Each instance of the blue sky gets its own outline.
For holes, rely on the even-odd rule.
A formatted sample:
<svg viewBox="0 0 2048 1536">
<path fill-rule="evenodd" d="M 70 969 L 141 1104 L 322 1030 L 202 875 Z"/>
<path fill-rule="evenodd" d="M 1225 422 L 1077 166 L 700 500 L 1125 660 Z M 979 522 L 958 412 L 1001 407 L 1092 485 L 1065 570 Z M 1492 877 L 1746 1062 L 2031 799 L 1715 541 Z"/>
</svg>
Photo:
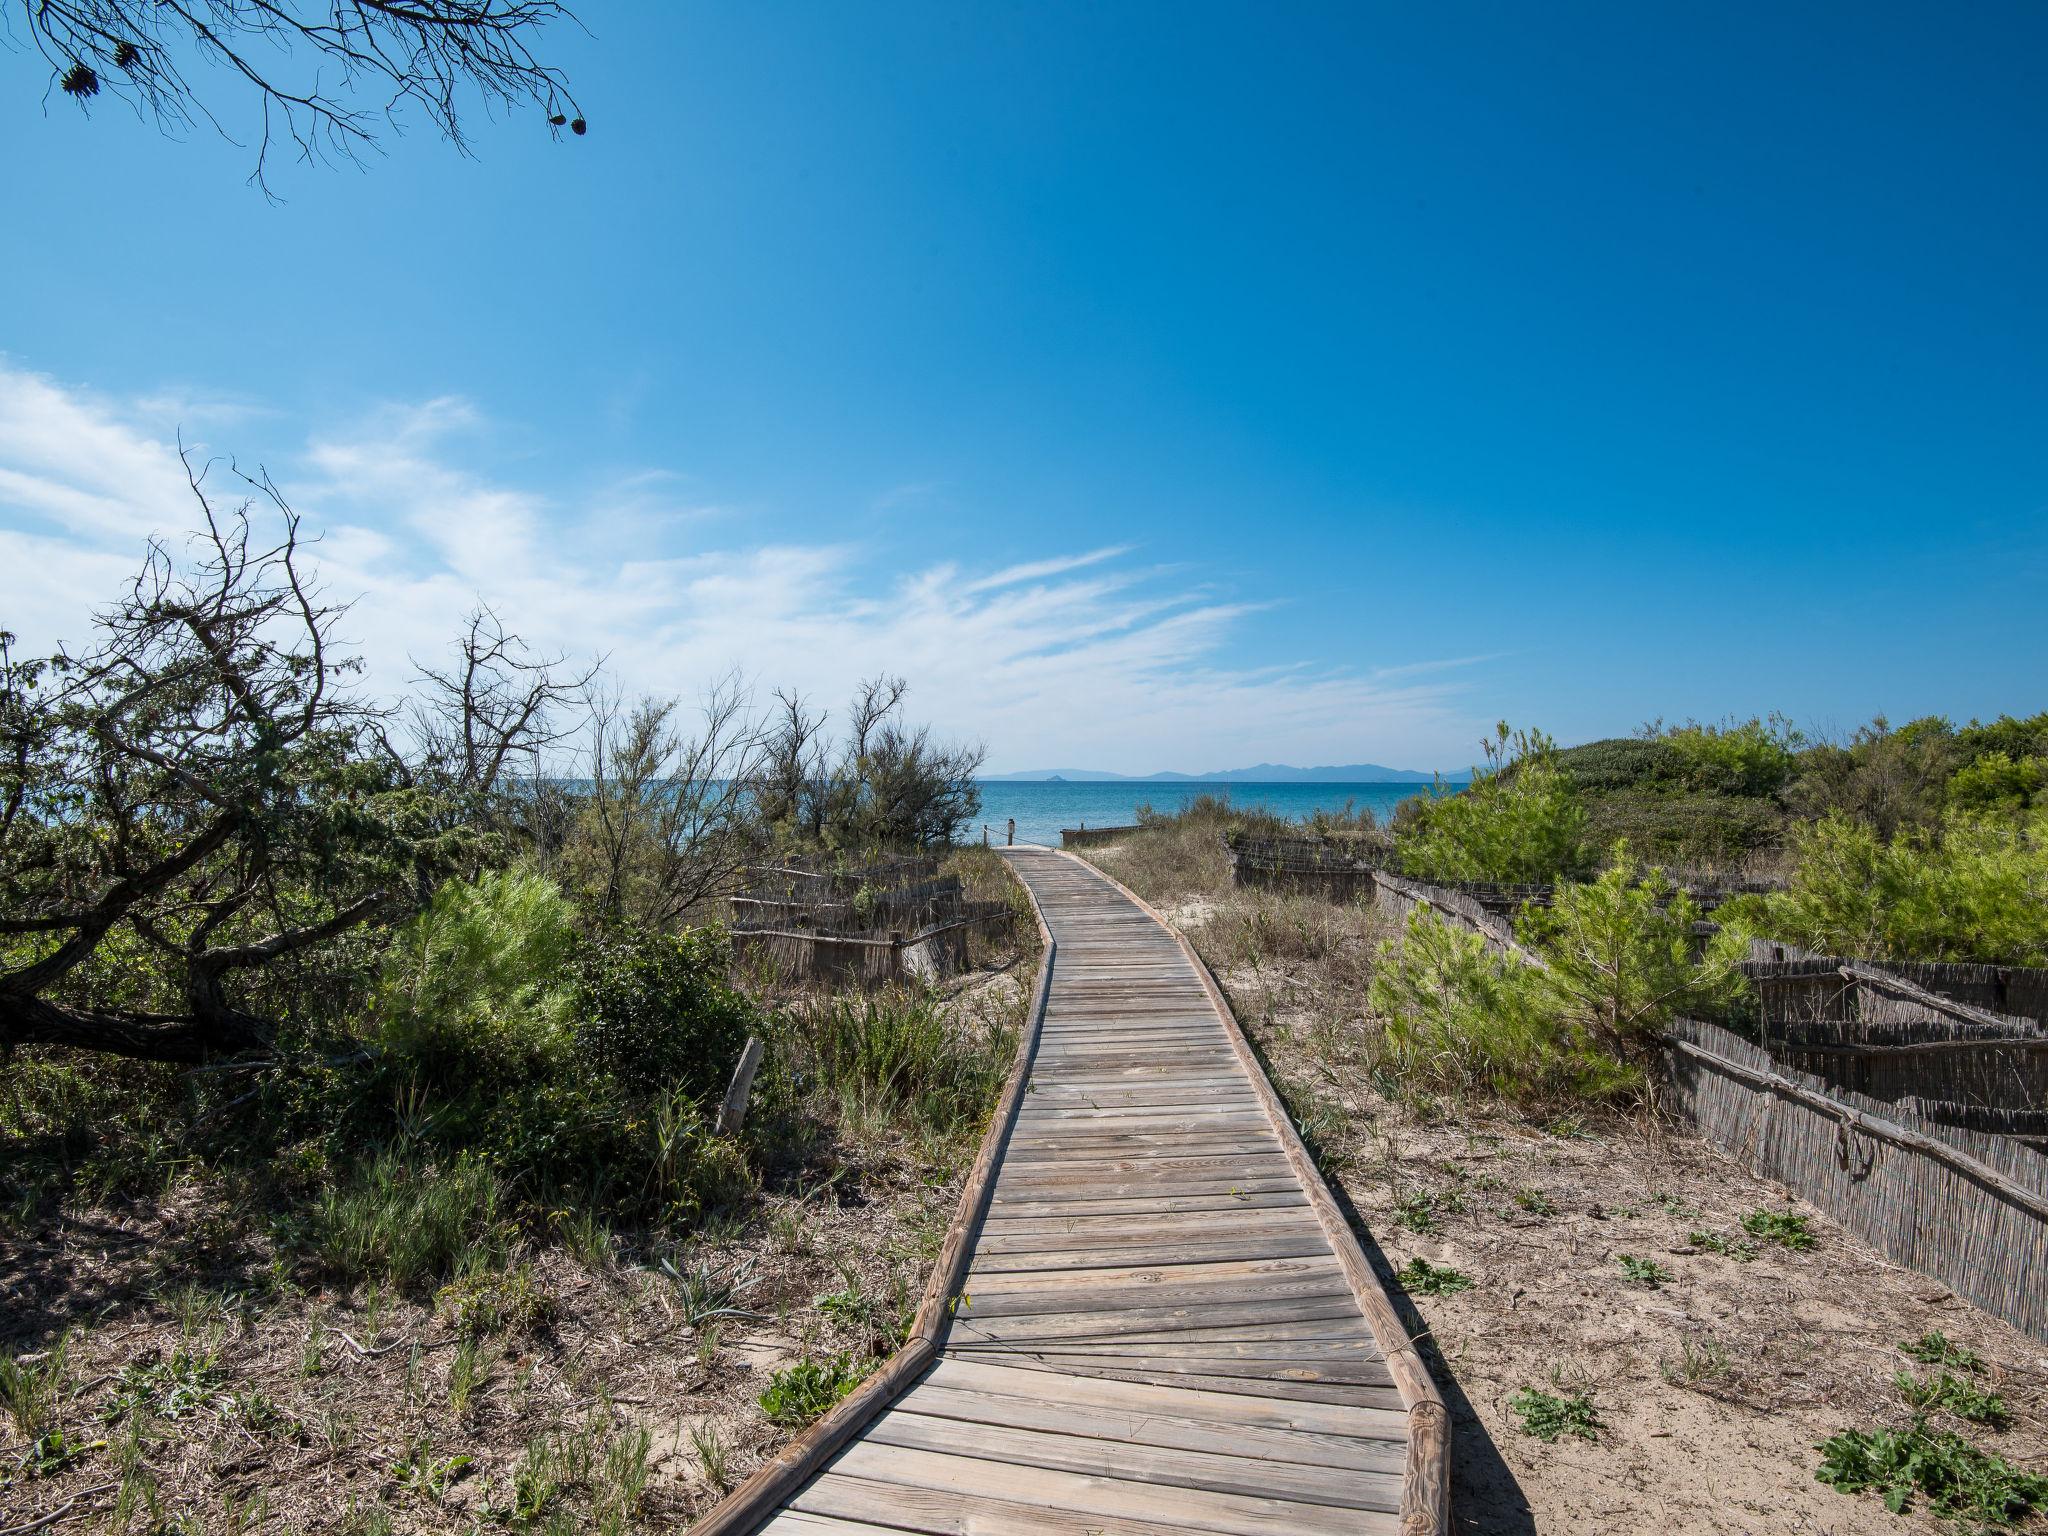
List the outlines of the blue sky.
<svg viewBox="0 0 2048 1536">
<path fill-rule="evenodd" d="M 1501 715 L 1575 741 L 1667 718 L 1781 709 L 1822 730 L 1936 710 L 1961 716 L 2048 706 L 2048 91 L 2048 11 L 2038 6 L 1425 6 L 593 4 L 552 45 L 592 122 L 588 138 L 552 143 L 532 119 L 478 124 L 470 160 L 417 124 L 364 169 L 281 169 L 274 206 L 244 185 L 250 153 L 204 135 L 170 144 L 108 103 L 85 122 L 23 52 L 0 52 L 0 194 L 11 213 L 0 302 L 0 623 L 35 641 L 73 637 L 150 533 L 186 523 L 166 450 L 174 436 L 265 463 L 328 538 L 323 559 L 377 677 L 397 681 L 480 595 L 541 640 L 608 655 L 629 686 L 691 694 L 728 668 L 835 699 L 863 672 L 903 671 L 922 714 L 989 745 L 991 767 L 1208 768 L 1267 759 L 1457 767 Z"/>
</svg>

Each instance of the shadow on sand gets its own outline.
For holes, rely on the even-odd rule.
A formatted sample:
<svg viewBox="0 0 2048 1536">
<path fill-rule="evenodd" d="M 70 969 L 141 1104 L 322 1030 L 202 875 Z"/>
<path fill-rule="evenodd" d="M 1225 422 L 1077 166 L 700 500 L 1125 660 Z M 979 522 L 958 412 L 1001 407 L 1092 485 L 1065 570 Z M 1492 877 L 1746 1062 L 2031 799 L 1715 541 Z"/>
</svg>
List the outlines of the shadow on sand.
<svg viewBox="0 0 2048 1536">
<path fill-rule="evenodd" d="M 1412 1301 L 1394 1278 L 1394 1270 L 1339 1182 L 1325 1178 L 1327 1186 L 1383 1286 L 1403 1327 L 1419 1348 L 1444 1399 L 1452 1429 L 1452 1530 L 1482 1536 L 1530 1536 L 1538 1530 L 1521 1487 L 1440 1353 Z"/>
</svg>

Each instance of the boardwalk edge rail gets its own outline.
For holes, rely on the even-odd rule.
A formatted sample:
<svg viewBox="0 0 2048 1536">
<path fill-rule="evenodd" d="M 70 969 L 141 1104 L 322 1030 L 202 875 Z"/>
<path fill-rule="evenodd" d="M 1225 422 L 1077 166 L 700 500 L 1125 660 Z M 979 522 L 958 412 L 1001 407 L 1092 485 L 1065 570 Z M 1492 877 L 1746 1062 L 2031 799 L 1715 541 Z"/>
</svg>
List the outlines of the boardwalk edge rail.
<svg viewBox="0 0 2048 1536">
<path fill-rule="evenodd" d="M 921 1297 L 909 1338 L 885 1363 L 815 1423 L 757 1469 L 688 1529 L 691 1536 L 742 1536 L 776 1512 L 843 1447 L 901 1396 L 937 1359 L 951 1319 L 952 1305 L 986 1211 L 1001 1150 L 1008 1140 L 1036 1052 L 1049 995 L 1056 945 L 1036 900 L 1030 896 L 1043 947 L 1035 993 L 1018 1045 L 1016 1057 L 963 1190 L 937 1261 Z"/>
<path fill-rule="evenodd" d="M 1061 853 L 1115 887 L 1171 934 L 1190 962 L 1214 1006 L 1321 1224 L 1380 1348 L 1409 1416 L 1409 1437 L 1400 1516 L 1401 1536 L 1447 1536 L 1450 1531 L 1450 1423 L 1442 1396 L 1359 1243 L 1305 1146 L 1208 966 L 1176 924 L 1108 872 L 1072 853 Z"/>
</svg>

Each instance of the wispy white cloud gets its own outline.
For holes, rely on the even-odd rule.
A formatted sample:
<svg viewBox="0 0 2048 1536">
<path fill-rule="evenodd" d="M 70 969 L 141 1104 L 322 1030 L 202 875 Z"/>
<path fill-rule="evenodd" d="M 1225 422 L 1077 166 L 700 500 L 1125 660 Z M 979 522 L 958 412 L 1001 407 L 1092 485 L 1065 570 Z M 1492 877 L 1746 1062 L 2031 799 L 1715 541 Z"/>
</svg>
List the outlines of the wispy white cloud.
<svg viewBox="0 0 2048 1536">
<path fill-rule="evenodd" d="M 1116 545 L 1074 555 L 1062 556 L 1013 565 L 968 583 L 962 590 L 973 593 L 1040 580 L 1102 563 L 1130 553 L 1131 545 Z"/>
<path fill-rule="evenodd" d="M 1127 544 L 1048 555 L 987 572 L 936 564 L 877 578 L 877 551 L 853 545 L 714 539 L 732 528 L 679 496 L 667 471 L 612 476 L 567 501 L 465 465 L 465 449 L 493 428 L 470 401 L 449 398 L 384 409 L 346 429 L 330 427 L 295 443 L 269 467 L 321 539 L 315 554 L 329 595 L 354 602 L 342 626 L 380 688 L 396 690 L 419 660 L 439 657 L 468 607 L 485 600 L 539 648 L 604 658 L 626 690 L 688 694 L 735 667 L 765 687 L 793 687 L 829 705 L 881 670 L 908 678 L 916 711 L 948 733 L 987 742 L 993 769 L 1069 764 L 1122 770 L 1228 766 L 1257 760 L 1430 762 L 1441 743 L 1469 735 L 1457 675 L 1483 658 L 1407 661 L 1361 672 L 1308 665 L 1244 667 L 1226 659 L 1254 602 L 1219 599 L 1192 572 L 1138 566 Z M 35 647 L 82 638 L 91 610 L 116 593 L 151 535 L 175 538 L 191 527 L 194 511 L 173 441 L 136 406 L 0 363 L 0 622 Z"/>
</svg>

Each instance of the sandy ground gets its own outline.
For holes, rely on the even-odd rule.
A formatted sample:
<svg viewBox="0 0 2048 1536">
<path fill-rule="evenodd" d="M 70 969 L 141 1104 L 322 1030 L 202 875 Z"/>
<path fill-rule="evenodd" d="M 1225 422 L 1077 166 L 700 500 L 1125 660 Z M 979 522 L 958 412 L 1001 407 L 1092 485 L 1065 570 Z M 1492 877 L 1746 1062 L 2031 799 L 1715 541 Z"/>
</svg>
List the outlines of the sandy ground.
<svg viewBox="0 0 2048 1536">
<path fill-rule="evenodd" d="M 758 1400 L 773 1371 L 803 1356 L 886 1353 L 922 1286 L 952 1213 L 970 1147 L 953 1170 L 928 1167 L 902 1145 L 841 1143 L 818 1166 L 777 1181 L 745 1211 L 666 1249 L 577 1255 L 553 1245 L 526 1253 L 542 1316 L 464 1349 L 448 1307 L 432 1298 L 305 1284 L 192 1180 L 145 1204 L 0 1229 L 0 1352 L 36 1361 L 69 1333 L 59 1422 L 76 1459 L 41 1469 L 15 1422 L 0 1411 L 0 1531 L 310 1532 L 639 1531 L 680 1529 L 795 1432 L 769 1421 Z M 953 984 L 956 1007 L 1015 1015 L 1032 977 L 1030 958 Z M 701 1271 L 731 1290 L 736 1315 L 691 1320 L 684 1277 Z M 534 1493 L 545 1478 L 560 1484 L 544 1501 Z"/>
<path fill-rule="evenodd" d="M 1410 1298 L 1413 1328 L 1429 1331 L 1454 1417 L 1456 1528 L 1474 1532 L 1862 1533 L 1950 1530 L 1924 1508 L 1895 1516 L 1873 1495 L 1846 1496 L 1815 1480 L 1816 1443 L 1846 1427 L 1904 1426 L 1911 1419 L 1893 1384 L 1897 1371 L 1917 1368 L 1897 1347 L 1935 1329 L 1984 1356 L 1986 1381 L 2008 1400 L 2015 1422 L 2003 1432 L 1938 1420 L 2030 1472 L 2048 1474 L 2048 1347 L 1981 1313 L 1932 1280 L 1893 1265 L 1697 1138 L 1617 1118 L 1537 1126 L 1517 1117 L 1460 1112 L 1425 1121 L 1377 1092 L 1356 1044 L 1369 1026 L 1356 1002 L 1347 1020 L 1321 960 L 1243 962 L 1241 945 L 1224 944 L 1215 902 L 1198 900 L 1173 911 L 1220 967 L 1225 989 L 1390 1274 L 1417 1258 L 1461 1271 L 1473 1284 L 1461 1293 Z M 1508 1399 L 1524 1388 L 1591 1393 L 1602 1426 L 1596 1440 L 1541 1441 L 1525 1432 Z M 1753 1257 L 1733 1258 L 1692 1241 L 1696 1231 L 1727 1240 L 1744 1254 L 1742 1218 L 1759 1210 L 1804 1214 L 1817 1244 L 1808 1252 L 1752 1241 Z M 1618 1257 L 1652 1260 L 1669 1274 L 1651 1286 L 1627 1278 Z"/>
</svg>

